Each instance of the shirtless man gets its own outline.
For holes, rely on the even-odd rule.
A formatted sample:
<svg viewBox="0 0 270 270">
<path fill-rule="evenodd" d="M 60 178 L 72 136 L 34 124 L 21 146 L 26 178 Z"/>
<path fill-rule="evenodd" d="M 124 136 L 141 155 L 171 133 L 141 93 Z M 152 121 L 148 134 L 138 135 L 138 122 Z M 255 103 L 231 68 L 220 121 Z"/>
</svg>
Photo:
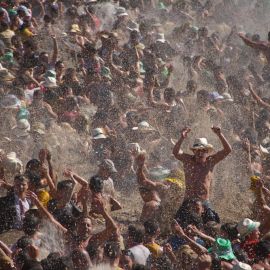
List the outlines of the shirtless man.
<svg viewBox="0 0 270 270">
<path fill-rule="evenodd" d="M 244 42 L 247 46 L 251 47 L 260 51 L 263 53 L 267 60 L 268 64 L 270 64 L 270 31 L 268 34 L 268 41 L 254 41 L 246 37 L 245 34 L 241 33 L 238 34 L 239 36 Z"/>
<path fill-rule="evenodd" d="M 200 199 L 205 207 L 210 210 L 209 205 L 210 189 L 213 175 L 213 171 L 216 164 L 223 160 L 225 157 L 229 155 L 232 150 L 229 143 L 221 132 L 221 129 L 218 127 L 212 127 L 212 131 L 217 135 L 223 146 L 223 149 L 212 155 L 208 155 L 214 147 L 206 142 L 208 141 L 204 138 L 196 139 L 194 144 L 191 149 L 195 155 L 190 155 L 179 151 L 183 142 L 191 130 L 188 128 L 183 128 L 179 141 L 175 145 L 173 151 L 174 156 L 179 160 L 183 162 L 184 168 L 185 177 L 186 185 L 185 196 L 183 205 L 185 205 L 185 201 L 192 199 Z M 181 206 L 179 211 L 181 212 Z"/>
</svg>

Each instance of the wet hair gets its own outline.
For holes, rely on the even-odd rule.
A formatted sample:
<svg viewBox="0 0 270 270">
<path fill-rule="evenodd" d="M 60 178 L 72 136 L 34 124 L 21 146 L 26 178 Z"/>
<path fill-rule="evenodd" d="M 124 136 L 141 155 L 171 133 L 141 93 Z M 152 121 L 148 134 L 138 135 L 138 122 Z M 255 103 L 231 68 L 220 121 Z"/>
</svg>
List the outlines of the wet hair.
<svg viewBox="0 0 270 270">
<path fill-rule="evenodd" d="M 221 231 L 223 231 L 227 233 L 229 240 L 234 240 L 238 238 L 238 236 L 237 223 L 226 223 L 221 226 Z"/>
<path fill-rule="evenodd" d="M 144 225 L 145 233 L 151 236 L 154 236 L 157 232 L 159 228 L 159 226 L 157 222 L 155 221 L 149 221 L 151 220 L 144 222 Z"/>
<path fill-rule="evenodd" d="M 41 220 L 37 217 L 33 215 L 28 215 L 24 218 L 23 223 L 23 230 L 25 234 L 30 236 L 37 232 L 41 223 Z"/>
<path fill-rule="evenodd" d="M 270 241 L 268 240 L 262 240 L 256 245 L 255 249 L 255 253 L 258 258 L 263 259 L 267 258 L 269 256 L 270 252 Z"/>
<path fill-rule="evenodd" d="M 22 237 L 18 239 L 16 246 L 19 249 L 25 250 L 27 247 L 33 243 L 32 239 L 27 235 L 26 235 L 22 236 Z"/>
<path fill-rule="evenodd" d="M 27 181 L 25 182 L 29 182 L 29 179 L 24 175 L 16 175 L 14 178 L 14 182 L 20 182 L 21 183 Z"/>
<path fill-rule="evenodd" d="M 169 87 L 165 89 L 164 92 L 164 99 L 168 99 L 175 98 L 176 94 L 176 92 L 174 88 L 170 87 Z"/>
<path fill-rule="evenodd" d="M 73 186 L 73 181 L 71 180 L 64 180 L 60 182 L 57 184 L 57 190 L 60 191 L 68 189 L 71 189 Z"/>
<path fill-rule="evenodd" d="M 37 159 L 33 159 L 29 161 L 28 161 L 26 165 L 26 171 L 30 171 L 30 170 L 39 168 L 41 164 L 39 160 Z M 34 96 L 36 92 L 40 90 L 36 90 L 34 93 Z"/>
<path fill-rule="evenodd" d="M 104 183 L 102 179 L 98 176 L 94 176 L 90 178 L 89 185 L 90 190 L 96 193 L 101 193 L 103 189 L 104 185 Z"/>
<path fill-rule="evenodd" d="M 197 93 L 197 98 L 198 102 L 199 100 L 203 102 L 207 102 L 209 98 L 209 92 L 206 90 L 199 90 Z"/>
<path fill-rule="evenodd" d="M 33 173 L 32 174 L 31 172 L 27 175 L 30 183 L 31 184 L 36 188 L 39 188 L 40 187 L 40 183 L 41 179 L 40 175 Z"/>
<path fill-rule="evenodd" d="M 137 227 L 133 226 L 129 226 L 128 229 L 128 235 L 132 238 L 135 243 L 139 244 L 143 242 L 144 237 L 144 233 L 142 228 Z"/>
<path fill-rule="evenodd" d="M 60 253 L 56 252 L 52 253 L 50 253 L 47 258 L 41 261 L 42 266 L 44 270 L 65 270 L 67 268 L 65 264 L 64 265 L 63 260 Z"/>
<path fill-rule="evenodd" d="M 107 242 L 104 247 L 104 255 L 109 258 L 112 259 L 112 260 L 117 258 L 120 257 L 121 253 L 121 251 L 120 244 L 117 242 Z"/>
</svg>

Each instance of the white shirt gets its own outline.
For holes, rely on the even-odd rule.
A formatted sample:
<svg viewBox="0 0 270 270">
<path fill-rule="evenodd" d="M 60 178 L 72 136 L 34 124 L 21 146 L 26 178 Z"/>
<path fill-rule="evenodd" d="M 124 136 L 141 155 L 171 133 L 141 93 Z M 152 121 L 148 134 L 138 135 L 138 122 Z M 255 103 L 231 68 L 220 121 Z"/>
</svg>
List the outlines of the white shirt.
<svg viewBox="0 0 270 270">
<path fill-rule="evenodd" d="M 132 255 L 133 262 L 136 264 L 146 265 L 148 257 L 149 257 L 150 253 L 149 249 L 144 246 L 145 245 L 139 244 L 129 249 Z"/>
<path fill-rule="evenodd" d="M 21 229 L 23 224 L 23 220 L 25 216 L 25 213 L 30 209 L 30 205 L 27 199 L 21 200 L 16 194 L 15 196 L 15 204 L 16 212 L 17 216 L 16 221 L 14 225 L 14 228 L 19 229 Z M 21 204 L 23 209 L 21 209 L 20 203 Z"/>
</svg>

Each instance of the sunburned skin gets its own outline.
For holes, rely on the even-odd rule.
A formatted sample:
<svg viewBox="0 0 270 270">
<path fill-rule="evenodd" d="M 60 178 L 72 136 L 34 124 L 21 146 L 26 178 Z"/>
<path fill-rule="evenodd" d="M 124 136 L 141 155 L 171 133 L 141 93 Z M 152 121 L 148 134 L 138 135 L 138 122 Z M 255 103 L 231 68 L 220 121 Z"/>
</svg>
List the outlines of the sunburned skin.
<svg viewBox="0 0 270 270">
<path fill-rule="evenodd" d="M 221 132 L 220 128 L 216 127 L 212 127 L 213 132 L 217 135 L 221 142 L 223 146 L 223 150 L 219 151 L 212 155 L 208 155 L 211 149 L 207 146 L 197 149 L 193 149 L 194 155 L 190 155 L 185 153 L 179 153 L 181 145 L 189 132 L 192 131 L 188 128 L 185 128 L 182 132 L 181 136 L 179 140 L 175 145 L 173 152 L 174 156 L 179 160 L 183 162 L 185 177 L 186 184 L 185 199 L 197 198 L 204 201 L 209 200 L 210 196 L 210 189 L 212 181 L 213 176 L 213 172 L 215 165 L 225 158 L 231 151 L 231 147 Z"/>
</svg>

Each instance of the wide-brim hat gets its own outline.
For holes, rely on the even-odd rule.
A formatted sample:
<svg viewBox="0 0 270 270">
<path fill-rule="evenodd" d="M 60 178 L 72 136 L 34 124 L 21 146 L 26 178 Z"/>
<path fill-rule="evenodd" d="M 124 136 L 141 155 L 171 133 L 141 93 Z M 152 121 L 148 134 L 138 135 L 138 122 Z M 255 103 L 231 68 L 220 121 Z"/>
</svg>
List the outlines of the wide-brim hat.
<svg viewBox="0 0 270 270">
<path fill-rule="evenodd" d="M 3 68 L 1 69 L 0 70 L 0 83 L 1 81 L 4 82 L 9 82 L 14 80 L 15 78 L 16 77 L 12 75 L 7 69 Z"/>
<path fill-rule="evenodd" d="M 32 124 L 31 131 L 37 133 L 41 135 L 44 135 L 46 133 L 46 129 L 44 124 L 40 122 L 36 122 Z"/>
<path fill-rule="evenodd" d="M 195 139 L 193 146 L 190 148 L 192 151 L 197 150 L 205 150 L 212 151 L 213 149 L 213 145 L 209 144 L 206 138 L 199 138 Z"/>
<path fill-rule="evenodd" d="M 260 227 L 260 222 L 257 222 L 247 218 L 245 218 L 245 219 L 239 222 L 237 226 L 237 229 L 239 233 L 241 238 L 243 238 L 247 236 L 252 233 L 252 232 Z"/>
<path fill-rule="evenodd" d="M 217 255 L 220 259 L 228 260 L 228 261 L 236 259 L 236 258 L 233 252 L 232 248 L 231 243 L 229 240 L 221 238 L 217 238 L 212 248 L 208 249 L 209 254 L 210 253 L 213 253 Z"/>
<path fill-rule="evenodd" d="M 107 137 L 105 133 L 105 130 L 102 128 L 97 128 L 93 130 L 92 133 L 92 139 L 94 140 L 103 139 L 107 139 Z"/>
<path fill-rule="evenodd" d="M 110 172 L 111 173 L 116 173 L 118 172 L 115 166 L 113 161 L 109 159 L 105 159 L 99 164 L 99 168 L 102 168 Z"/>
<path fill-rule="evenodd" d="M 31 126 L 30 128 L 30 122 L 29 124 L 28 120 L 24 119 L 20 119 L 17 123 L 16 126 L 12 127 L 12 129 L 14 132 L 17 138 L 18 137 L 25 137 L 29 135 L 30 130 Z"/>
<path fill-rule="evenodd" d="M 11 109 L 16 109 L 21 107 L 21 101 L 14 95 L 8 95 L 4 96 L 0 103 L 0 107 L 2 108 Z"/>
<path fill-rule="evenodd" d="M 21 160 L 17 158 L 17 156 L 15 152 L 11 152 L 6 155 L 6 158 L 4 162 L 4 165 L 7 170 L 12 173 L 21 173 L 23 168 L 23 164 Z"/>
<path fill-rule="evenodd" d="M 134 127 L 131 129 L 136 130 L 143 132 L 146 132 L 155 131 L 155 128 L 150 125 L 147 121 L 143 121 L 139 123 L 137 127 Z"/>
<path fill-rule="evenodd" d="M 125 8 L 123 7 L 118 7 L 116 10 L 115 14 L 117 17 L 128 16 L 128 14 Z"/>
<path fill-rule="evenodd" d="M 158 32 L 156 41 L 158 42 L 165 43 L 166 42 L 165 38 L 165 34 L 163 33 L 159 33 Z"/>
<path fill-rule="evenodd" d="M 44 87 L 49 88 L 54 88 L 58 87 L 57 83 L 56 78 L 52 77 L 46 77 L 44 82 L 42 84 Z"/>
</svg>

